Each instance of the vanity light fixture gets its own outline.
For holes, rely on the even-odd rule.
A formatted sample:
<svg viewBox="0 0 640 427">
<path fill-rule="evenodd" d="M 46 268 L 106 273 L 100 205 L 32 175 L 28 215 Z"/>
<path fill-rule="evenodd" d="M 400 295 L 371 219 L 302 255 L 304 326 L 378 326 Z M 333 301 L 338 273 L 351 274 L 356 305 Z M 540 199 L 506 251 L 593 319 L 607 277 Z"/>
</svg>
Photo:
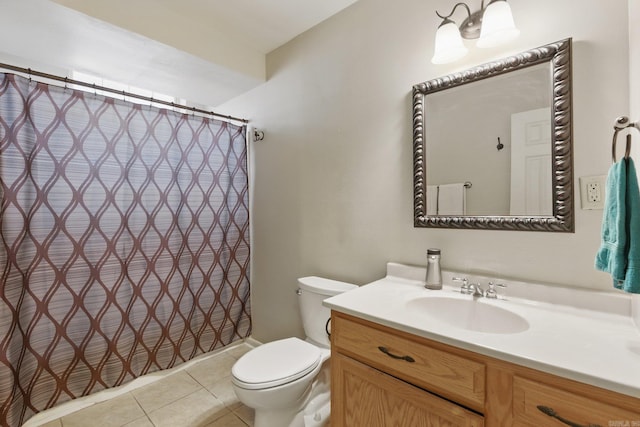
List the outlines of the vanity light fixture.
<svg viewBox="0 0 640 427">
<path fill-rule="evenodd" d="M 482 0 L 480 10 L 472 13 L 468 5 L 462 2 L 456 4 L 449 15 L 444 16 L 436 11 L 437 16 L 443 19 L 435 35 L 435 51 L 431 62 L 435 64 L 443 64 L 452 62 L 464 56 L 469 51 L 464 45 L 462 39 L 478 39 L 477 46 L 481 48 L 488 48 L 498 46 L 511 40 L 518 36 L 520 32 L 516 27 L 512 16 L 511 9 L 506 0 L 490 0 L 486 7 Z M 466 10 L 468 16 L 459 27 L 450 18 L 459 6 L 463 6 Z"/>
</svg>

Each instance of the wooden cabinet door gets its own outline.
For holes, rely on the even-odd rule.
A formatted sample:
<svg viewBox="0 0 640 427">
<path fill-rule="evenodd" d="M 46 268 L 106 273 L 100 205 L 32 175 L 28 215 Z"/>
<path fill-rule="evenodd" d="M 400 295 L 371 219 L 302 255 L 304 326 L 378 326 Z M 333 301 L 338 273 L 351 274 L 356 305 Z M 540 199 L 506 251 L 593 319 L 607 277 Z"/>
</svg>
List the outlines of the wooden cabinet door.
<svg viewBox="0 0 640 427">
<path fill-rule="evenodd" d="M 484 427 L 484 422 L 482 416 L 377 370 L 343 355 L 335 352 L 331 359 L 332 367 L 332 404 L 331 427 Z"/>
</svg>

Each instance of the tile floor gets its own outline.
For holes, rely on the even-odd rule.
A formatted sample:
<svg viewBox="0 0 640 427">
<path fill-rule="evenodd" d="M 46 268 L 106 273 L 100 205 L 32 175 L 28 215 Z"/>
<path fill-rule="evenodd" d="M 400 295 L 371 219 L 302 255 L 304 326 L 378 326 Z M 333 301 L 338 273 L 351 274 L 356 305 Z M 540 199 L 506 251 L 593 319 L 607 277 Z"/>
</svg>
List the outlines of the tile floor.
<svg viewBox="0 0 640 427">
<path fill-rule="evenodd" d="M 243 343 L 211 356 L 204 357 L 195 363 L 188 363 L 186 368 L 175 368 L 166 376 L 156 381 L 123 393 L 118 393 L 111 398 L 44 423 L 26 423 L 31 426 L 50 427 L 236 427 L 253 426 L 253 410 L 245 406 L 238 401 L 232 388 L 230 376 L 231 367 L 238 358 L 252 347 Z M 41 419 L 49 419 L 45 411 L 36 416 Z"/>
</svg>

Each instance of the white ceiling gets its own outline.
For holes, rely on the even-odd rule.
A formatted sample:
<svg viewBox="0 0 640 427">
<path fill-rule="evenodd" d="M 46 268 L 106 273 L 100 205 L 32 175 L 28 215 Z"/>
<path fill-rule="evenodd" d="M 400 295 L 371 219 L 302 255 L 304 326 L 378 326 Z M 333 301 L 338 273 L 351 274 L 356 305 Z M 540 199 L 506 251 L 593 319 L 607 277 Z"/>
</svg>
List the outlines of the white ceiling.
<svg viewBox="0 0 640 427">
<path fill-rule="evenodd" d="M 74 70 L 189 100 L 196 104 L 214 107 L 265 82 L 265 55 L 358 0 L 52 0 L 0 0 L 0 61 L 35 69 L 44 65 L 67 71 Z"/>
</svg>

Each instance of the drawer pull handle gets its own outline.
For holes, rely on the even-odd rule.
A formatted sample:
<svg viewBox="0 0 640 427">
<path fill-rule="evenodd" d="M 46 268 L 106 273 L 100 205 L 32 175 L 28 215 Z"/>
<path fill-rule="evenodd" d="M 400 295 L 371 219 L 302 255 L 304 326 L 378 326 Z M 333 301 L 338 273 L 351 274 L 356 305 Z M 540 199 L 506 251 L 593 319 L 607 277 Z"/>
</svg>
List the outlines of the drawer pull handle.
<svg viewBox="0 0 640 427">
<path fill-rule="evenodd" d="M 582 425 L 582 424 L 575 423 L 566 419 L 565 419 L 557 414 L 556 411 L 549 407 L 541 405 L 538 405 L 536 408 L 545 414 L 560 421 L 561 422 L 571 427 L 602 427 L 601 425 L 595 424 Z"/>
<path fill-rule="evenodd" d="M 403 356 L 399 356 L 392 353 L 385 347 L 379 345 L 378 349 L 382 352 L 391 357 L 395 359 L 404 360 L 411 363 L 415 362 L 415 361 L 412 357 L 407 355 Z"/>
</svg>

